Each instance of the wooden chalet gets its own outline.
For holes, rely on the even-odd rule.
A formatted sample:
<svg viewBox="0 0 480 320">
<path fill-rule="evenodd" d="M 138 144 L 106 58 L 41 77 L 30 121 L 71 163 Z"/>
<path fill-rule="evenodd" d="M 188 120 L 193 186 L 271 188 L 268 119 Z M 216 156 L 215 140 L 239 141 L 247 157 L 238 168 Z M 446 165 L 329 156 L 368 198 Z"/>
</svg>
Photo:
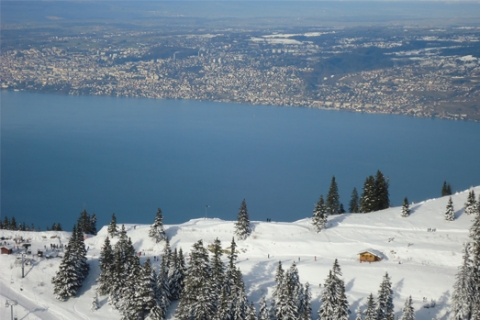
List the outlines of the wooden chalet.
<svg viewBox="0 0 480 320">
<path fill-rule="evenodd" d="M 3 246 L 0 248 L 1 254 L 11 254 L 13 253 L 13 249 L 6 246 Z"/>
<path fill-rule="evenodd" d="M 359 255 L 359 261 L 362 262 L 372 262 L 381 261 L 383 258 L 383 254 L 376 250 L 372 249 L 367 249 L 358 253 Z"/>
</svg>

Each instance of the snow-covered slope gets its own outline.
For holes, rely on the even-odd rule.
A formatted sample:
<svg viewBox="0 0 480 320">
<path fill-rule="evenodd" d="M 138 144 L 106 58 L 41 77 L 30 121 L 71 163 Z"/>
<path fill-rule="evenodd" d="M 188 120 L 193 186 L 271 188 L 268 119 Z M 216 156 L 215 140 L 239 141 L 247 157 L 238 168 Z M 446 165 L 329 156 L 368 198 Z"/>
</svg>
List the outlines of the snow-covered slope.
<svg viewBox="0 0 480 320">
<path fill-rule="evenodd" d="M 364 309 L 368 293 L 376 294 L 385 271 L 391 275 L 396 315 L 400 315 L 406 297 L 412 294 L 417 320 L 446 319 L 456 272 L 461 262 L 462 246 L 467 239 L 473 217 L 463 213 L 468 190 L 452 196 L 457 218 L 452 222 L 445 221 L 444 214 L 448 196 L 411 205 L 412 215 L 402 219 L 400 206 L 368 214 L 346 214 L 329 217 L 329 228 L 318 234 L 313 232 L 309 218 L 290 223 L 282 222 L 252 222 L 254 231 L 246 241 L 236 241 L 240 252 L 238 262 L 244 276 L 249 299 L 257 304 L 263 295 L 270 296 L 274 285 L 274 275 L 279 259 L 287 269 L 294 260 L 297 264 L 301 281 L 311 283 L 313 319 L 318 319 L 319 298 L 322 290 L 319 286 L 326 278 L 335 258 L 340 261 L 353 320 L 357 307 Z M 33 264 L 25 266 L 25 278 L 21 278 L 21 267 L 15 263 L 17 255 L 0 255 L 0 292 L 1 298 L 0 319 L 9 319 L 11 309 L 4 307 L 5 299 L 16 300 L 15 314 L 20 319 L 120 319 L 120 314 L 108 306 L 106 297 L 99 297 L 101 308 L 93 313 L 90 309 L 96 286 L 95 280 L 99 274 L 98 261 L 99 253 L 107 233 L 104 226 L 97 235 L 86 240 L 91 271 L 77 297 L 62 303 L 54 299 L 51 279 L 58 268 L 61 259 L 34 258 Z M 203 239 L 205 246 L 218 237 L 222 242 L 223 247 L 228 247 L 233 236 L 234 222 L 215 219 L 194 219 L 182 224 L 165 226 L 172 248 L 181 247 L 187 254 L 196 240 Z M 0 237 L 13 238 L 21 236 L 32 241 L 32 253 L 50 248 L 50 244 L 67 243 L 70 232 L 19 232 L 0 230 Z M 142 252 L 142 263 L 148 256 L 157 267 L 159 262 L 153 262 L 153 256 L 159 256 L 165 243 L 155 244 L 148 236 L 149 225 L 125 225 L 137 251 Z M 373 263 L 359 263 L 358 253 L 365 249 L 374 249 L 383 253 L 385 260 Z M 422 308 L 424 298 L 436 300 L 436 308 Z M 480 195 L 480 187 L 475 187 L 475 193 Z M 169 317 L 173 319 L 174 304 Z M 429 233 L 429 228 L 437 230 Z"/>
</svg>

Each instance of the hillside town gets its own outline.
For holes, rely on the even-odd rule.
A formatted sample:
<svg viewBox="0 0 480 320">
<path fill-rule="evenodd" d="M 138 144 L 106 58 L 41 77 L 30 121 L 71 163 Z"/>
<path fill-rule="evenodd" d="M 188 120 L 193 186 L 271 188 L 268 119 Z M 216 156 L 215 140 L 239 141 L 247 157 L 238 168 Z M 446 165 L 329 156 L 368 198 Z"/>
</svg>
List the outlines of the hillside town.
<svg viewBox="0 0 480 320">
<path fill-rule="evenodd" d="M 0 69 L 2 89 L 53 92 L 76 95 L 84 94 L 167 99 L 188 99 L 264 105 L 293 106 L 345 110 L 357 112 L 395 114 L 448 119 L 480 121 L 480 61 L 474 46 L 480 38 L 480 28 L 468 28 L 435 31 L 424 29 L 394 37 L 388 34 L 371 37 L 352 37 L 349 30 L 326 30 L 293 34 L 238 31 L 234 32 L 163 35 L 153 31 L 143 32 L 93 32 L 80 35 L 56 36 L 48 33 L 43 40 L 28 45 L 4 46 L 1 52 Z"/>
</svg>

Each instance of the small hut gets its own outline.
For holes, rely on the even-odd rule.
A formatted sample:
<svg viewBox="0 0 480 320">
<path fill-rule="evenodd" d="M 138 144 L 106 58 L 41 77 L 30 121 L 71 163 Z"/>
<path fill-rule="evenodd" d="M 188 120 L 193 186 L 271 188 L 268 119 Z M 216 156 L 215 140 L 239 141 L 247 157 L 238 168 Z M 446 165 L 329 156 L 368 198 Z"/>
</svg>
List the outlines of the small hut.
<svg viewBox="0 0 480 320">
<path fill-rule="evenodd" d="M 2 246 L 0 249 L 1 250 L 1 254 L 11 254 L 13 253 L 13 249 L 5 246 Z"/>
<path fill-rule="evenodd" d="M 381 261 L 383 258 L 383 254 L 380 252 L 376 250 L 372 249 L 367 249 L 358 253 L 359 255 L 359 261 L 362 262 L 372 262 Z"/>
</svg>

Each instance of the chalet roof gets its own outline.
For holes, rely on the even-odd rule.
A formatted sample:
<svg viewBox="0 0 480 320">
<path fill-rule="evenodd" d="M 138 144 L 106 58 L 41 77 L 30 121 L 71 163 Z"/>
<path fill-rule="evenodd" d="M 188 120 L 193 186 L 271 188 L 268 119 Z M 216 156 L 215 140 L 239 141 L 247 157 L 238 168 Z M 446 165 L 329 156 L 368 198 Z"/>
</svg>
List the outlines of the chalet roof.
<svg viewBox="0 0 480 320">
<path fill-rule="evenodd" d="M 360 254 L 358 255 L 365 253 L 369 253 L 378 257 L 382 259 L 386 258 L 385 257 L 383 253 L 377 250 L 369 248 L 370 249 L 365 249 L 357 253 Z"/>
</svg>

